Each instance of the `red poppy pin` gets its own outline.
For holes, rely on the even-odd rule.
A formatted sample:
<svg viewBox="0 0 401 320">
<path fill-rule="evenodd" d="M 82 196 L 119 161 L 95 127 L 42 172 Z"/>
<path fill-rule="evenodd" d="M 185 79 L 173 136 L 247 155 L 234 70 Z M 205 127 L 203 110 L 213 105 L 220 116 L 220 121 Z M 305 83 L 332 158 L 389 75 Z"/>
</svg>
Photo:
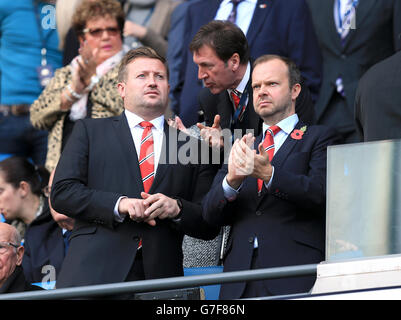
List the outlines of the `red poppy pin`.
<svg viewBox="0 0 401 320">
<path fill-rule="evenodd" d="M 291 134 L 291 138 L 295 139 L 296 140 L 301 140 L 304 133 L 306 132 L 307 126 L 304 126 L 299 129 L 294 129 L 292 133 Z"/>
</svg>

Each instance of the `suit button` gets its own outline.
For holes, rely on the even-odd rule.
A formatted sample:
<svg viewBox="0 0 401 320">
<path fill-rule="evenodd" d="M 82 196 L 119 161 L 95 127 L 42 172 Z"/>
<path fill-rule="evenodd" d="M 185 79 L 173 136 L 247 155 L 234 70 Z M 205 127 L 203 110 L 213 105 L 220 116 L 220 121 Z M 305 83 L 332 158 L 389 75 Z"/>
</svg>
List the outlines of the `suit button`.
<svg viewBox="0 0 401 320">
<path fill-rule="evenodd" d="M 342 54 L 341 57 L 344 61 L 347 57 L 345 54 Z"/>
<path fill-rule="evenodd" d="M 249 237 L 248 241 L 250 242 L 248 243 L 253 243 L 254 242 L 254 238 L 253 237 Z"/>
<path fill-rule="evenodd" d="M 263 215 L 262 214 L 262 212 L 260 211 L 256 211 L 256 215 L 259 216 Z"/>
</svg>

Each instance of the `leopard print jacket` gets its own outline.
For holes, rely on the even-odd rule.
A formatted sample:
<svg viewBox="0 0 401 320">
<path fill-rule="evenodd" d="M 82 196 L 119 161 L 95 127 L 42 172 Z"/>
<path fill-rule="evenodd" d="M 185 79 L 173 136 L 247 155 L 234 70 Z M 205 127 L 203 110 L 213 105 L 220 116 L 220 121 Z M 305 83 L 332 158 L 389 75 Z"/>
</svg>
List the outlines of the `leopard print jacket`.
<svg viewBox="0 0 401 320">
<path fill-rule="evenodd" d="M 61 98 L 61 93 L 72 80 L 71 66 L 67 66 L 57 70 L 53 78 L 36 101 L 30 106 L 30 121 L 35 128 L 49 131 L 48 138 L 48 148 L 45 166 L 51 172 L 54 170 L 61 155 L 63 128 L 64 120 L 68 112 L 60 110 Z M 117 65 L 101 78 L 97 85 L 91 91 L 88 98 L 92 103 L 92 118 L 103 118 L 115 116 L 121 114 L 124 109 L 123 105 L 123 101 L 118 92 L 117 87 L 117 78 L 119 65 Z"/>
</svg>

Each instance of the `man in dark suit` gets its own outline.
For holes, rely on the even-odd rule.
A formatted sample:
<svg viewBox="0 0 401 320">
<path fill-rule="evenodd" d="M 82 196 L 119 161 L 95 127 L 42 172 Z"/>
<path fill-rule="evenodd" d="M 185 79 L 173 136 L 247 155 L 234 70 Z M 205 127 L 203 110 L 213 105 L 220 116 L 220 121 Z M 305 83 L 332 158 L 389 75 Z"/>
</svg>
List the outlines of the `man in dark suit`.
<svg viewBox="0 0 401 320">
<path fill-rule="evenodd" d="M 250 133 L 236 140 L 231 150 L 228 161 L 217 174 L 212 187 L 204 200 L 204 216 L 207 221 L 217 226 L 232 225 L 224 260 L 224 272 L 233 271 L 315 263 L 321 262 L 325 256 L 326 147 L 336 140 L 335 130 L 321 126 L 306 126 L 298 117 L 295 111 L 295 102 L 300 90 L 300 73 L 292 61 L 281 56 L 267 55 L 259 58 L 255 61 L 252 76 L 253 100 L 256 113 L 264 120 L 263 133 L 255 139 Z M 288 294 L 308 291 L 312 286 L 316 278 L 308 276 L 293 278 L 223 284 L 220 293 L 220 299 L 233 299 L 258 296 Z"/>
<path fill-rule="evenodd" d="M 400 79 L 401 71 L 401 51 L 397 53 L 377 64 L 367 71 L 361 79 L 356 93 L 355 106 L 355 114 L 357 130 L 362 141 L 373 141 L 391 139 L 401 139 L 401 83 Z"/>
<path fill-rule="evenodd" d="M 371 66 L 392 55 L 401 48 L 401 41 L 400 37 L 401 29 L 401 2 L 397 0 L 380 1 L 372 0 L 349 1 L 345 0 L 308 0 L 309 5 L 322 52 L 323 58 L 323 80 L 319 98 L 315 105 L 315 112 L 317 123 L 331 126 L 338 129 L 342 136 L 342 143 L 350 143 L 359 141 L 354 119 L 354 108 L 355 94 L 359 79 Z"/>
<path fill-rule="evenodd" d="M 241 26 L 248 40 L 251 58 L 256 58 L 265 53 L 277 54 L 289 57 L 299 65 L 306 84 L 311 92 L 312 99 L 316 100 L 318 95 L 321 81 L 321 56 L 309 11 L 304 0 L 291 0 L 287 1 L 273 0 L 259 0 L 257 1 L 243 1 L 237 5 L 237 19 L 235 23 Z M 182 120 L 185 126 L 190 126 L 199 121 L 198 115 L 199 107 L 197 99 L 199 92 L 202 87 L 202 82 L 197 79 L 197 67 L 192 60 L 192 53 L 185 49 L 181 72 L 178 82 L 172 86 L 171 98 L 172 102 L 172 108 Z M 186 35 L 183 48 L 188 48 L 189 44 L 201 26 L 215 19 L 225 20 L 232 7 L 231 1 L 206 0 L 194 2 L 189 5 L 186 17 Z"/>
<path fill-rule="evenodd" d="M 77 122 L 57 167 L 51 194 L 51 201 L 55 210 L 75 218 L 75 225 L 71 235 L 69 249 L 56 284 L 58 288 L 65 287 L 177 276 L 183 275 L 182 254 L 183 233 L 206 239 L 214 238 L 219 232 L 218 228 L 212 227 L 202 219 L 200 201 L 209 188 L 215 172 L 210 165 L 202 165 L 196 154 L 203 155 L 199 141 L 180 134 L 166 124 L 163 116 L 168 104 L 168 72 L 165 60 L 152 49 L 144 47 L 129 52 L 121 62 L 118 88 L 126 109 L 121 116 L 103 119 L 88 119 Z"/>
<path fill-rule="evenodd" d="M 197 124 L 201 130 L 201 134 L 206 140 L 218 129 L 230 129 L 233 135 L 235 130 L 241 136 L 248 130 L 253 130 L 255 136 L 259 134 L 262 127 L 262 119 L 255 113 L 251 85 L 252 80 L 251 73 L 252 72 L 248 42 L 244 34 L 238 26 L 226 21 L 212 21 L 201 27 L 190 43 L 190 50 L 193 54 L 193 60 L 198 67 L 198 78 L 203 81 L 205 87 L 200 91 L 199 98 L 200 109 L 203 113 L 206 126 Z M 310 124 L 314 123 L 314 109 L 310 91 L 304 85 L 300 95 L 296 101 L 296 112 L 305 123 Z"/>
</svg>

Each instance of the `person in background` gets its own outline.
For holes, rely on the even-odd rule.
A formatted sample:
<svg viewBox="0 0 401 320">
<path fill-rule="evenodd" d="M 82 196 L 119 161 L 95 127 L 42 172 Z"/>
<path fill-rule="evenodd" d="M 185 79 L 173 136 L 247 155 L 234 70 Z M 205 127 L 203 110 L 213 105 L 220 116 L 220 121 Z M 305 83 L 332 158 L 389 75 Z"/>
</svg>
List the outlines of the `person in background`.
<svg viewBox="0 0 401 320">
<path fill-rule="evenodd" d="M 22 266 L 21 265 L 24 254 L 24 248 L 21 244 L 21 237 L 16 229 L 12 226 L 6 223 L 0 222 L 0 294 L 21 292 L 26 291 L 41 290 L 40 287 L 32 285 L 25 279 Z"/>
<path fill-rule="evenodd" d="M 12 156 L 0 162 L 0 211 L 6 220 L 16 227 L 23 239 L 28 226 L 43 213 L 46 201 L 43 191 L 48 182 L 49 174 L 47 170 L 42 167 L 38 167 L 34 165 L 24 157 L 18 157 Z"/>
<path fill-rule="evenodd" d="M 126 0 L 124 6 L 124 11 L 126 14 L 126 20 L 124 28 L 124 42 L 130 50 L 142 46 L 149 46 L 162 56 L 166 58 L 168 42 L 167 36 L 169 32 L 170 28 L 171 15 L 174 10 L 182 1 L 174 0 Z"/>
<path fill-rule="evenodd" d="M 401 41 L 400 37 L 401 29 L 401 1 L 397 0 L 380 1 L 368 0 L 335 0 L 331 1 L 307 0 L 323 57 L 323 73 L 322 84 L 319 97 L 315 105 L 316 123 L 330 126 L 338 130 L 342 137 L 341 143 L 354 143 L 360 141 L 355 122 L 354 105 L 356 92 L 360 78 L 371 66 L 389 57 L 401 48 Z"/>
<path fill-rule="evenodd" d="M 28 227 L 26 231 L 24 244 L 25 252 L 22 264 L 25 276 L 29 282 L 34 283 L 43 282 L 43 279 L 50 279 L 53 277 L 52 281 L 56 281 L 58 275 L 61 269 L 62 263 L 67 252 L 69 244 L 69 237 L 74 226 L 74 219 L 55 211 L 52 207 L 49 198 L 54 174 L 54 170 L 50 176 L 49 181 L 44 193 L 46 197 L 42 214 L 37 217 Z"/>
<path fill-rule="evenodd" d="M 12 155 L 23 156 L 31 159 L 37 165 L 44 165 L 47 152 L 47 131 L 36 129 L 29 122 L 30 105 L 40 94 L 51 78 L 55 70 L 62 66 L 62 54 L 58 47 L 58 37 L 56 27 L 52 22 L 54 18 L 54 1 L 36 0 L 18 0 L 14 1 L 0 1 L 0 160 Z"/>
<path fill-rule="evenodd" d="M 362 77 L 359 82 L 355 102 L 355 118 L 358 135 L 363 142 L 393 139 L 401 139 L 401 81 L 399 81 L 401 72 L 401 50 L 390 57 L 378 63 L 370 68 Z"/>
<path fill-rule="evenodd" d="M 46 167 L 50 172 L 54 170 L 63 149 L 73 128 L 76 121 L 83 118 L 103 118 L 120 114 L 124 108 L 117 90 L 117 79 L 118 66 L 124 54 L 122 44 L 122 32 L 124 25 L 124 14 L 119 2 L 115 0 L 102 0 L 96 1 L 84 0 L 77 8 L 73 17 L 73 26 L 78 36 L 80 43 L 80 53 L 69 65 L 58 70 L 53 78 L 37 100 L 32 104 L 30 119 L 34 127 L 48 130 L 48 150 L 46 160 Z"/>
</svg>

